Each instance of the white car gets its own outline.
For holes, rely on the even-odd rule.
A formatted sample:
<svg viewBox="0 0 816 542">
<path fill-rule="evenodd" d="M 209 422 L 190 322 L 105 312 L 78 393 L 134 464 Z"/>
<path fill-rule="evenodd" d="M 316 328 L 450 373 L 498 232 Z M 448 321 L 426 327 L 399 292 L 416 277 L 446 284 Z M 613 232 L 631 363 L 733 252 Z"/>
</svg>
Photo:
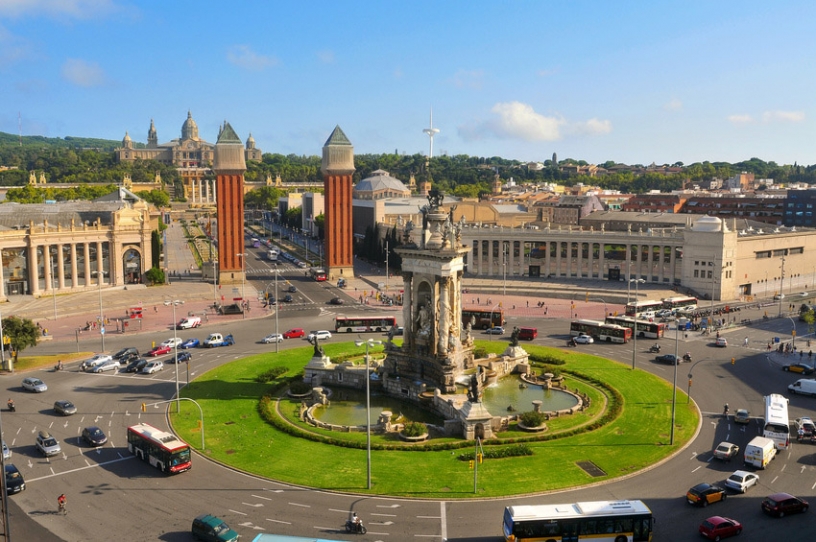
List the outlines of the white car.
<svg viewBox="0 0 816 542">
<path fill-rule="evenodd" d="M 184 341 L 180 338 L 176 337 L 165 340 L 161 344 L 161 346 L 168 346 L 171 348 L 173 348 L 181 344 Z"/>
<path fill-rule="evenodd" d="M 673 311 L 670 309 L 662 309 L 656 312 L 656 316 L 662 318 L 666 318 L 670 317 L 674 315 Z"/>
<path fill-rule="evenodd" d="M 98 363 L 92 367 L 91 372 L 96 373 L 100 373 L 111 370 L 115 372 L 119 369 L 120 365 L 118 360 L 112 359 Z"/>
<path fill-rule="evenodd" d="M 725 480 L 725 486 L 741 493 L 745 493 L 750 487 L 758 484 L 759 476 L 753 473 L 741 470 L 737 470 Z"/>
<path fill-rule="evenodd" d="M 22 382 L 22 388 L 27 391 L 38 392 L 38 393 L 47 391 L 47 385 L 43 381 L 38 378 L 32 377 L 25 377 Z"/>
<path fill-rule="evenodd" d="M 98 354 L 93 356 L 93 357 L 83 361 L 80 365 L 80 370 L 83 371 L 88 372 L 92 371 L 95 366 L 99 364 L 114 359 L 111 355 Z"/>
<path fill-rule="evenodd" d="M 149 362 L 142 368 L 141 372 L 144 374 L 152 374 L 162 370 L 164 366 L 162 362 L 157 360 L 154 360 Z"/>
<path fill-rule="evenodd" d="M 307 339 L 310 343 L 313 342 L 316 337 L 319 340 L 325 340 L 329 339 L 333 336 L 329 331 L 325 330 L 320 330 L 318 331 L 313 331 L 308 334 Z"/>
<path fill-rule="evenodd" d="M 587 335 L 580 335 L 573 338 L 573 339 L 576 344 L 590 344 L 594 343 L 594 340 L 591 336 Z"/>
<path fill-rule="evenodd" d="M 264 337 L 261 341 L 263 344 L 278 343 L 283 342 L 284 338 L 282 334 L 276 333 L 275 334 L 271 334 Z"/>
</svg>

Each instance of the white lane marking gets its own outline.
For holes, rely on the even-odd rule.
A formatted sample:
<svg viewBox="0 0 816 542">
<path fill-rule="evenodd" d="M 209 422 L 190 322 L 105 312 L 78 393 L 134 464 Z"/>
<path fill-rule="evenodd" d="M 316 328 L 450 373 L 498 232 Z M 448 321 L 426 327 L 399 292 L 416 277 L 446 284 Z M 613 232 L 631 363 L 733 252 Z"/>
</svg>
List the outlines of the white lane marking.
<svg viewBox="0 0 816 542">
<path fill-rule="evenodd" d="M 771 482 L 771 484 L 774 484 L 778 478 L 778 476 L 776 476 L 776 478 L 775 476 Z"/>
<path fill-rule="evenodd" d="M 242 502 L 242 504 L 247 506 L 259 508 L 257 507 L 262 507 L 265 506 L 261 503 L 250 503 Z"/>
<path fill-rule="evenodd" d="M 236 511 L 238 510 L 229 509 L 229 511 L 240 515 L 247 516 L 248 514 L 242 512 Z"/>
<path fill-rule="evenodd" d="M 393 504 L 391 505 L 378 505 L 375 507 L 380 508 L 398 508 L 402 505 L 398 504 Z"/>
<path fill-rule="evenodd" d="M 390 514 L 374 513 L 369 514 L 373 516 L 392 517 L 396 517 L 396 514 Z"/>
<path fill-rule="evenodd" d="M 269 501 L 273 500 L 270 498 L 261 496 L 252 494 L 253 497 Z"/>
<path fill-rule="evenodd" d="M 446 504 L 444 501 L 440 503 L 440 524 L 441 536 L 442 540 L 447 540 L 448 536 L 447 534 L 446 515 Z"/>
<path fill-rule="evenodd" d="M 268 521 L 281 524 L 291 525 L 291 522 L 266 518 L 266 521 Z"/>
<path fill-rule="evenodd" d="M 294 506 L 302 507 L 307 508 L 311 508 L 311 506 L 312 505 L 289 502 L 288 504 Z"/>
<path fill-rule="evenodd" d="M 701 468 L 703 467 L 699 466 L 697 468 L 693 469 L 692 473 L 693 472 L 695 472 Z"/>
</svg>

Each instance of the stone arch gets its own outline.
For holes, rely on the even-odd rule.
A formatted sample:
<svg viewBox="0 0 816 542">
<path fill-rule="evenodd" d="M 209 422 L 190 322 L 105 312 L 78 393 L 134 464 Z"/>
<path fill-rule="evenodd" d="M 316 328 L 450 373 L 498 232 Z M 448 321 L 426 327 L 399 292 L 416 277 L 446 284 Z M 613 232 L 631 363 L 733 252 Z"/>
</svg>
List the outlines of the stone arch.
<svg viewBox="0 0 816 542">
<path fill-rule="evenodd" d="M 139 248 L 135 246 L 125 247 L 122 264 L 124 272 L 124 280 L 125 284 L 133 284 L 142 282 L 143 268 L 143 263 L 142 255 Z"/>
</svg>

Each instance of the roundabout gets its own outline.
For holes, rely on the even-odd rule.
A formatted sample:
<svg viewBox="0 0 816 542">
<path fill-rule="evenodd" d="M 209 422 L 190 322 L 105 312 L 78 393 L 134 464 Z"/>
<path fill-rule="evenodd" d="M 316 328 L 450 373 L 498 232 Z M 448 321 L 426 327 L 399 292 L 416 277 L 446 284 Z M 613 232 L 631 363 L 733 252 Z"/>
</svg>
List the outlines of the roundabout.
<svg viewBox="0 0 816 542">
<path fill-rule="evenodd" d="M 674 447 L 669 445 L 672 392 L 670 384 L 646 371 L 632 371 L 627 365 L 584 353 L 530 345 L 530 357 L 551 356 L 565 361 L 559 368 L 567 387 L 578 391 L 589 399 L 589 407 L 572 415 L 558 416 L 547 420 L 547 431 L 531 434 L 513 423 L 483 444 L 486 460 L 478 466 L 478 481 L 474 494 L 474 473 L 463 459 L 473 455 L 473 441 L 441 435 L 414 443 L 401 441 L 397 433 L 376 434 L 372 440 L 373 489 L 366 489 L 365 432 L 320 429 L 299 419 L 299 401 L 286 398 L 287 380 L 300 375 L 309 357 L 309 347 L 292 349 L 275 356 L 264 354 L 246 357 L 218 367 L 198 377 L 182 393 L 203 405 L 207 444 L 203 455 L 236 469 L 276 481 L 330 491 L 424 498 L 447 498 L 498 497 L 547 492 L 613 480 L 641 471 L 681 450 L 695 433 L 700 419 L 695 406 L 687 404 L 683 392 L 678 392 Z M 200 440 L 197 409 L 182 403 L 179 415 L 171 408 L 171 423 L 180 436 L 190 444 Z M 325 346 L 327 355 L 341 356 L 354 349 L 350 343 L 336 343 Z M 260 374 L 281 367 L 288 370 L 272 382 L 258 382 Z M 487 341 L 478 345 L 497 355 L 501 346 Z M 526 447 L 530 455 L 512 456 L 520 446 Z"/>
</svg>

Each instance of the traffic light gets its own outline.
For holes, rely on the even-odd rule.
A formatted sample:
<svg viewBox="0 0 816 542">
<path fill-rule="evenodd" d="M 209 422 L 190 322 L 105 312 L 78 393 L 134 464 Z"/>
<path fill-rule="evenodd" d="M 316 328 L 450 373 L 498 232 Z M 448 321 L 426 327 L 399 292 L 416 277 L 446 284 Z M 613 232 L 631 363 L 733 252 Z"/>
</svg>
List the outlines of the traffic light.
<svg viewBox="0 0 816 542">
<path fill-rule="evenodd" d="M 735 365 L 735 357 L 732 357 L 731 360 L 731 364 L 734 365 Z"/>
<path fill-rule="evenodd" d="M 688 384 L 689 387 L 693 386 L 692 385 L 692 379 L 689 379 Z"/>
<path fill-rule="evenodd" d="M 146 412 L 146 411 L 147 406 L 145 402 L 141 403 L 141 408 L 142 412 Z"/>
<path fill-rule="evenodd" d="M 478 453 L 477 456 L 477 460 L 479 464 L 482 464 L 483 462 L 483 455 L 482 453 Z"/>
<path fill-rule="evenodd" d="M 469 469 L 473 470 L 474 468 L 474 460 L 469 460 Z"/>
</svg>

